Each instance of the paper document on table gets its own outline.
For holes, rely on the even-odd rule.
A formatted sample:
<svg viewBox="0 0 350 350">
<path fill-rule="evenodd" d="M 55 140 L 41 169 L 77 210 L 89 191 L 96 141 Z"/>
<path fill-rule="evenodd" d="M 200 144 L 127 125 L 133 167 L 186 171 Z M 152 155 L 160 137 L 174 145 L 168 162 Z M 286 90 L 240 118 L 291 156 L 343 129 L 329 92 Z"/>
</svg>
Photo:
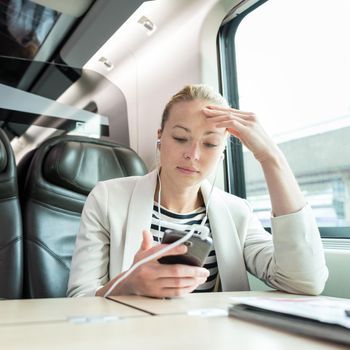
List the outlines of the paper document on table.
<svg viewBox="0 0 350 350">
<path fill-rule="evenodd" d="M 350 309 L 350 300 L 337 298 L 319 297 L 284 298 L 250 297 L 231 297 L 233 305 L 229 307 L 229 315 L 238 318 L 259 323 L 302 335 L 310 336 L 333 341 L 345 344 L 350 344 L 350 318 L 345 311 Z"/>
<path fill-rule="evenodd" d="M 326 323 L 337 324 L 350 329 L 350 317 L 348 317 L 345 311 L 350 309 L 350 300 L 346 299 L 322 297 L 290 298 L 279 298 L 240 297 L 231 299 L 235 304 L 239 303 L 275 312 L 307 318 Z"/>
</svg>

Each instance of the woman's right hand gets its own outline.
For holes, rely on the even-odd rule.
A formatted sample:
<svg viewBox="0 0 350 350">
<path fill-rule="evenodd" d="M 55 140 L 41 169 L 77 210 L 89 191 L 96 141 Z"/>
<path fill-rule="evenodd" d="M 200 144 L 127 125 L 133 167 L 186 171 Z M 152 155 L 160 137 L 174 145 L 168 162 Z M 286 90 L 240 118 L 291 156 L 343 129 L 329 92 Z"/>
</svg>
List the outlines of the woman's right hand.
<svg viewBox="0 0 350 350">
<path fill-rule="evenodd" d="M 111 291 L 110 295 L 127 295 L 134 294 L 160 298 L 180 296 L 191 292 L 196 289 L 199 285 L 204 283 L 209 275 L 209 271 L 204 268 L 180 264 L 160 264 L 157 260 L 163 256 L 174 255 L 181 255 L 186 253 L 187 247 L 183 245 L 174 248 L 153 260 L 138 267 L 126 278 L 122 281 Z M 143 240 L 140 248 L 135 256 L 133 265 L 148 256 L 160 250 L 167 245 L 161 244 L 153 246 L 153 239 L 152 235 L 148 230 L 143 230 Z M 97 291 L 96 295 L 103 295 L 113 284 L 117 280 L 126 272 L 124 272 L 114 278 L 101 289 Z"/>
</svg>

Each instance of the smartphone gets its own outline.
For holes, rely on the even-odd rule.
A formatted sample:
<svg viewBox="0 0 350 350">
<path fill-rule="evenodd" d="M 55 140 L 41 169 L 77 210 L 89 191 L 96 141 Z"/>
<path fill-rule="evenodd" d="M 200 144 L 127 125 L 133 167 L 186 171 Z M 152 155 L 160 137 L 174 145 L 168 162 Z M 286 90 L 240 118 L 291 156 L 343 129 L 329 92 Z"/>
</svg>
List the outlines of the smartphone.
<svg viewBox="0 0 350 350">
<path fill-rule="evenodd" d="M 181 255 L 167 256 L 161 257 L 158 261 L 163 264 L 183 264 L 201 267 L 203 266 L 205 260 L 208 256 L 211 249 L 212 243 L 212 239 L 208 237 L 204 239 L 197 235 L 192 235 L 192 237 L 183 243 L 187 246 L 188 250 L 187 250 L 186 254 Z M 169 244 L 174 242 L 186 235 L 186 232 L 174 230 L 165 230 L 162 240 L 162 243 Z"/>
</svg>

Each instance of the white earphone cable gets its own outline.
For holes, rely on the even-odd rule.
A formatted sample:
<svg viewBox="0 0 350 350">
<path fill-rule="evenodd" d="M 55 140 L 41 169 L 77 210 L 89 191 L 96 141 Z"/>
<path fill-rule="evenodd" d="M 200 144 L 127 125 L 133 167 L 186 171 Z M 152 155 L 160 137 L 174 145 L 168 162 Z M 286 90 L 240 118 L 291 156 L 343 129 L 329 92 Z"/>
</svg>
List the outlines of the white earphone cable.
<svg viewBox="0 0 350 350">
<path fill-rule="evenodd" d="M 161 183 L 159 171 L 159 166 L 157 170 L 157 175 L 159 187 L 158 194 L 158 200 L 157 198 L 158 203 L 156 204 L 158 204 L 157 209 L 158 207 L 158 232 L 157 236 L 159 244 L 161 241 L 161 211 L 160 207 L 161 195 Z"/>
<path fill-rule="evenodd" d="M 106 297 L 113 291 L 115 287 L 119 284 L 125 279 L 134 271 L 140 266 L 159 257 L 163 254 L 176 247 L 187 241 L 193 234 L 195 230 L 195 225 L 187 234 L 180 239 L 168 245 L 162 249 L 157 252 L 150 255 L 139 261 L 135 264 L 118 279 L 117 279 L 104 295 L 104 297 Z"/>
</svg>

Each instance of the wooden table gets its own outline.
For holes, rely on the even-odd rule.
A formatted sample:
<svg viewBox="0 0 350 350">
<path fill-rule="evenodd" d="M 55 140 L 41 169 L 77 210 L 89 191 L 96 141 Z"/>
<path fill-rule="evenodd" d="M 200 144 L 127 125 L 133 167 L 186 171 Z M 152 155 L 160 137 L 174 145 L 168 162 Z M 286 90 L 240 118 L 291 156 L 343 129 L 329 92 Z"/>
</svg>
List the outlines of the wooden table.
<svg viewBox="0 0 350 350">
<path fill-rule="evenodd" d="M 0 327 L 4 325 L 33 323 L 38 322 L 46 323 L 51 322 L 74 320 L 79 321 L 79 318 L 118 317 L 125 317 L 142 316 L 146 315 L 145 313 L 124 305 L 115 303 L 103 298 L 93 297 L 85 298 L 63 298 L 41 299 L 5 300 L 0 301 Z"/>
<path fill-rule="evenodd" d="M 226 306 L 230 304 L 232 296 L 255 296 L 259 293 L 245 292 L 241 293 L 192 294 L 185 297 L 168 300 L 162 300 L 139 297 L 117 297 L 118 302 L 101 298 L 48 299 L 0 301 L 0 340 L 1 348 L 15 350 L 23 349 L 28 350 L 60 349 L 69 350 L 111 349 L 164 350 L 203 350 L 207 349 L 222 350 L 230 349 L 259 350 L 325 350 L 346 349 L 347 347 L 333 343 L 325 342 L 288 333 L 223 315 L 195 314 L 192 310 L 226 310 Z M 270 293 L 260 293 L 258 295 L 281 296 L 286 294 Z M 145 308 L 146 312 L 134 308 Z"/>
<path fill-rule="evenodd" d="M 192 293 L 182 297 L 167 299 L 158 299 L 139 296 L 127 296 L 107 297 L 110 299 L 118 302 L 124 305 L 134 307 L 145 312 L 155 315 L 185 314 L 198 312 L 213 309 L 213 312 L 218 309 L 227 310 L 228 306 L 232 304 L 231 297 L 250 296 L 260 296 L 285 297 L 286 293 L 271 291 L 265 292 L 233 292 L 211 293 Z M 288 298 L 300 298 L 300 296 L 288 294 Z"/>
</svg>

